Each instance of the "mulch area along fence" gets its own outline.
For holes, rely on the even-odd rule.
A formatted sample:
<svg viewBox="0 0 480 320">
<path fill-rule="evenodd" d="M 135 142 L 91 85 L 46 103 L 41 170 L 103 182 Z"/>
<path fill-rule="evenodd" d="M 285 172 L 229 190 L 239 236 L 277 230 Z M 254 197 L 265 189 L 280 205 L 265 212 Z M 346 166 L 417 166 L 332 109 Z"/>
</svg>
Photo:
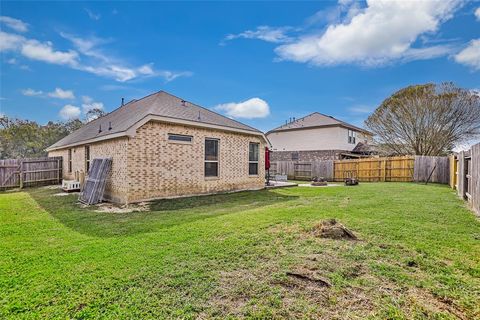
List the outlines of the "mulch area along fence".
<svg viewBox="0 0 480 320">
<path fill-rule="evenodd" d="M 456 189 L 459 197 L 466 200 L 471 208 L 480 216 L 480 143 L 475 144 L 477 145 L 472 146 L 470 150 L 466 151 L 462 151 L 457 154 L 450 157 L 450 162 L 454 167 L 451 171 L 453 177 L 450 181 L 450 186 L 455 189 Z"/>
<path fill-rule="evenodd" d="M 62 177 L 62 157 L 44 157 L 40 158 L 12 159 L 6 159 L 0 160 L 0 190 L 4 190 L 10 188 L 22 188 L 28 186 L 33 186 L 53 184 L 60 184 Z"/>
<path fill-rule="evenodd" d="M 379 182 L 383 181 L 402 182 L 431 182 L 448 184 L 450 178 L 449 169 L 450 165 L 448 157 L 408 156 L 400 157 L 364 158 L 359 159 L 343 160 L 321 160 L 309 162 L 279 161 L 272 162 L 271 171 L 271 175 L 280 174 L 286 174 L 289 179 L 304 180 L 308 180 L 314 177 L 322 177 L 329 181 L 343 181 L 347 178 L 355 178 L 362 182 Z"/>
</svg>

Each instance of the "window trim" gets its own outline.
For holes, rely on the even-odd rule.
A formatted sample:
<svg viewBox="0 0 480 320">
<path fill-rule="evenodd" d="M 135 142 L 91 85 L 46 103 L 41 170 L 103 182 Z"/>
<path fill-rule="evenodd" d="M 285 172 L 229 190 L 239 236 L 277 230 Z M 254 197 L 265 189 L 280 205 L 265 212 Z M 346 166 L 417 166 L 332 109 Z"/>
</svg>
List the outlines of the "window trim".
<svg viewBox="0 0 480 320">
<path fill-rule="evenodd" d="M 356 144 L 356 131 L 349 129 L 348 130 L 348 138 L 347 140 L 349 144 Z"/>
<path fill-rule="evenodd" d="M 259 171 L 260 147 L 260 143 L 256 142 L 249 142 L 248 157 L 248 173 L 250 177 L 258 177 L 259 175 Z M 252 145 L 256 145 L 258 146 L 257 151 L 257 160 L 250 160 L 250 146 Z M 250 171 L 250 164 L 256 164 L 257 168 L 257 173 L 255 174 L 251 174 Z"/>
<path fill-rule="evenodd" d="M 180 134 L 172 133 L 168 133 L 167 135 L 167 139 L 168 143 L 187 144 L 192 144 L 193 142 L 193 136 L 189 135 Z M 189 141 L 185 140 L 182 140 L 170 139 L 170 137 L 175 137 L 175 136 L 179 137 L 183 137 L 191 139 Z"/>
<path fill-rule="evenodd" d="M 204 140 L 204 178 L 207 180 L 212 180 L 219 179 L 220 175 L 220 160 L 219 162 L 220 154 L 220 139 L 216 138 L 212 138 L 206 137 Z M 206 143 L 208 140 L 217 142 L 217 160 L 206 160 Z M 217 175 L 213 176 L 213 175 L 206 176 L 205 164 L 207 163 L 217 163 Z"/>
<path fill-rule="evenodd" d="M 68 163 L 67 170 L 68 168 L 68 173 L 72 173 L 72 148 L 69 148 L 68 151 Z"/>
<path fill-rule="evenodd" d="M 85 148 L 85 166 L 86 172 L 85 172 L 87 175 L 90 167 L 91 158 L 90 145 L 86 145 Z"/>
</svg>

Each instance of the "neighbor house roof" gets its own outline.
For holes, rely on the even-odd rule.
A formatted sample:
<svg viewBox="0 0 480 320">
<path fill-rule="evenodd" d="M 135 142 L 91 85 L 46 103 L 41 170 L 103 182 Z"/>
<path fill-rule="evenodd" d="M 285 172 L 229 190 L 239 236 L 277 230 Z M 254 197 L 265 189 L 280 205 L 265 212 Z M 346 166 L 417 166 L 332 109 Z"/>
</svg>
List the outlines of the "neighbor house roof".
<svg viewBox="0 0 480 320">
<path fill-rule="evenodd" d="M 126 136 L 134 135 L 134 130 L 149 120 L 157 120 L 167 122 L 177 123 L 230 131 L 235 131 L 250 134 L 260 135 L 264 136 L 262 132 L 254 128 L 182 99 L 164 91 L 160 91 L 137 100 L 133 100 L 111 112 L 99 118 L 88 123 L 79 129 L 47 148 L 47 151 L 103 140 Z"/>
<path fill-rule="evenodd" d="M 318 112 L 315 112 L 302 118 L 300 118 L 280 126 L 267 132 L 267 134 L 275 132 L 288 131 L 306 129 L 310 129 L 322 127 L 332 127 L 339 126 L 343 127 L 368 134 L 373 135 L 370 131 L 364 129 L 350 124 L 330 116 L 325 115 Z"/>
</svg>

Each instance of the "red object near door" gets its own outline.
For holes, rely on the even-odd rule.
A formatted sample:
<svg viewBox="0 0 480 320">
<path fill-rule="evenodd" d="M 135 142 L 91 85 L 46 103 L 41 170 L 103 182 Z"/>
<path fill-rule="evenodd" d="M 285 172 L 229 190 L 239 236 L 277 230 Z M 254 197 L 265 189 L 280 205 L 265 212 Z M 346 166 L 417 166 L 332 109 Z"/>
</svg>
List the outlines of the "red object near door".
<svg viewBox="0 0 480 320">
<path fill-rule="evenodd" d="M 266 148 L 265 146 L 265 168 L 267 171 L 270 167 L 270 151 L 267 146 Z"/>
</svg>

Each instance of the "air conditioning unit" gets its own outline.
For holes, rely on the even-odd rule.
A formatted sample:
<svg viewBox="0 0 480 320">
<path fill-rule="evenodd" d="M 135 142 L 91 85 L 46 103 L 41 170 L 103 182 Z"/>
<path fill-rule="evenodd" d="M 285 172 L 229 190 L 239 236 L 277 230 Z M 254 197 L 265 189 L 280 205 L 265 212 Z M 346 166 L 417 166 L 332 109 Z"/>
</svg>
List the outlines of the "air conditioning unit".
<svg viewBox="0 0 480 320">
<path fill-rule="evenodd" d="M 67 192 L 78 191 L 80 191 L 80 182 L 76 180 L 63 180 L 62 183 L 62 189 Z"/>
</svg>

